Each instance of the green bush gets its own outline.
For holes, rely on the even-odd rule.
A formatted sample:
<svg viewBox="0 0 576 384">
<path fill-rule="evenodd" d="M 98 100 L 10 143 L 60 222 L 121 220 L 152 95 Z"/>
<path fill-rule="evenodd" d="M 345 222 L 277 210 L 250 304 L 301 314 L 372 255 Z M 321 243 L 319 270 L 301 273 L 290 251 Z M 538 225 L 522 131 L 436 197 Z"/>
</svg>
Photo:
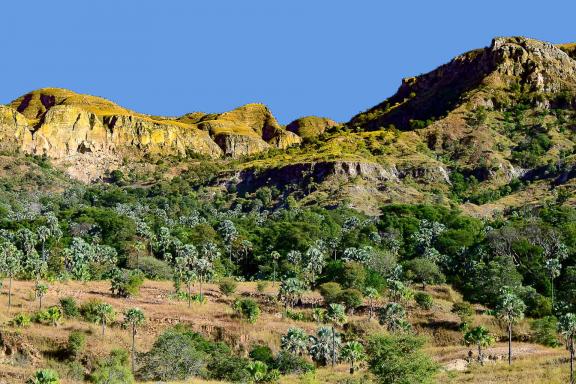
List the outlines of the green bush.
<svg viewBox="0 0 576 384">
<path fill-rule="evenodd" d="M 22 313 L 18 313 L 10 322 L 10 324 L 15 327 L 21 328 L 22 327 L 26 327 L 30 325 L 32 319 L 29 315 Z"/>
<path fill-rule="evenodd" d="M 33 376 L 25 383 L 28 384 L 59 384 L 60 382 L 59 377 L 56 371 L 49 369 L 42 369 L 35 372 Z"/>
<path fill-rule="evenodd" d="M 79 308 L 78 308 L 76 300 L 72 297 L 64 297 L 59 300 L 60 306 L 62 308 L 63 314 L 65 317 L 70 318 L 75 318 L 79 316 L 80 315 Z"/>
<path fill-rule="evenodd" d="M 269 282 L 267 281 L 261 280 L 257 282 L 257 286 L 256 287 L 258 292 L 260 293 L 264 293 L 269 284 Z"/>
<path fill-rule="evenodd" d="M 172 280 L 173 276 L 172 269 L 165 261 L 149 256 L 139 257 L 138 267 L 144 274 L 145 278 L 153 280 Z"/>
<path fill-rule="evenodd" d="M 83 351 L 86 345 L 86 339 L 85 335 L 82 331 L 74 330 L 69 335 L 66 350 L 70 358 L 76 360 Z"/>
<path fill-rule="evenodd" d="M 323 298 L 325 303 L 329 304 L 338 302 L 338 297 L 342 289 L 341 285 L 335 282 L 327 282 L 319 286 L 319 291 Z"/>
<path fill-rule="evenodd" d="M 230 296 L 235 293 L 237 288 L 238 284 L 234 279 L 230 278 L 224 278 L 219 281 L 219 288 L 220 292 L 226 296 Z"/>
<path fill-rule="evenodd" d="M 79 309 L 79 313 L 85 321 L 93 323 L 99 323 L 100 319 L 97 309 L 99 305 L 103 303 L 100 299 L 90 299 L 82 304 Z"/>
<path fill-rule="evenodd" d="M 271 366 L 274 360 L 274 358 L 271 348 L 266 345 L 254 345 L 250 351 L 249 356 L 252 360 L 259 361 L 263 362 L 269 366 Z"/>
<path fill-rule="evenodd" d="M 293 354 L 286 351 L 281 351 L 276 357 L 272 366 L 277 369 L 283 374 L 299 374 L 305 374 L 309 372 L 313 372 L 315 370 L 315 366 L 304 357 Z"/>
<path fill-rule="evenodd" d="M 141 286 L 144 282 L 144 274 L 139 270 L 133 270 L 129 271 L 125 270 L 116 270 L 113 275 L 111 282 L 111 292 L 115 295 L 122 297 L 128 297 L 137 295 Z"/>
<path fill-rule="evenodd" d="M 345 306 L 347 310 L 349 310 L 352 312 L 363 304 L 363 297 L 362 293 L 358 290 L 353 288 L 348 288 L 350 289 L 345 289 L 339 292 L 337 296 L 337 301 Z"/>
<path fill-rule="evenodd" d="M 559 341 L 557 330 L 558 320 L 553 316 L 549 316 L 539 319 L 533 320 L 531 323 L 531 336 L 534 342 L 547 346 L 552 347 L 557 347 L 561 345 Z"/>
<path fill-rule="evenodd" d="M 430 310 L 432 307 L 434 302 L 432 296 L 428 294 L 421 292 L 417 292 L 414 298 L 419 307 L 426 310 Z"/>
<path fill-rule="evenodd" d="M 237 299 L 233 304 L 233 308 L 237 315 L 243 319 L 244 319 L 250 323 L 254 324 L 257 320 L 260 314 L 260 310 L 255 300 L 249 299 Z"/>
<path fill-rule="evenodd" d="M 470 322 L 472 317 L 475 313 L 473 306 L 468 302 L 464 301 L 462 302 L 458 302 L 453 304 L 451 312 L 457 315 L 460 319 L 463 324 L 466 324 Z"/>
<path fill-rule="evenodd" d="M 97 384 L 130 384 L 134 383 L 134 378 L 129 366 L 129 356 L 127 351 L 123 350 L 112 350 L 110 356 L 104 359 L 99 360 L 96 368 L 90 376 L 90 382 Z"/>
</svg>

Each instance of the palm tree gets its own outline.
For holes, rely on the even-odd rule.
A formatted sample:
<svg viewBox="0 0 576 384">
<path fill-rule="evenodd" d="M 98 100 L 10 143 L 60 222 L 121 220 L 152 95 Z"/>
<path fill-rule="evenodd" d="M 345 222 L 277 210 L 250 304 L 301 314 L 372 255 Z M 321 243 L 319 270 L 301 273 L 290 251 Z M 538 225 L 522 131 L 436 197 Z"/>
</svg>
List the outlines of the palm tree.
<svg viewBox="0 0 576 384">
<path fill-rule="evenodd" d="M 326 310 L 323 308 L 314 308 L 312 316 L 313 318 L 316 322 L 318 326 L 324 321 L 326 313 Z"/>
<path fill-rule="evenodd" d="M 279 260 L 281 256 L 279 252 L 275 251 L 274 251 L 272 252 L 271 253 L 271 257 L 273 261 L 273 286 L 275 286 L 276 280 L 276 272 L 278 260 Z"/>
<path fill-rule="evenodd" d="M 267 381 L 266 379 L 268 371 L 268 366 L 264 362 L 258 361 L 253 361 L 248 364 L 247 369 L 250 374 L 253 383 L 261 383 Z"/>
<path fill-rule="evenodd" d="M 0 243 L 0 272 L 4 273 L 9 279 L 9 286 L 8 305 L 10 309 L 12 302 L 12 282 L 14 277 L 21 271 L 22 267 L 22 263 L 23 255 L 21 251 L 17 249 L 13 243 L 9 242 Z"/>
<path fill-rule="evenodd" d="M 483 365 L 484 361 L 482 349 L 487 347 L 494 343 L 494 337 L 490 335 L 489 330 L 482 326 L 478 326 L 469 330 L 464 336 L 464 340 L 467 345 L 477 345 L 478 351 L 478 361 Z"/>
<path fill-rule="evenodd" d="M 132 342 L 131 357 L 131 363 L 132 371 L 135 372 L 135 339 L 137 328 L 142 325 L 145 321 L 145 317 L 143 311 L 138 308 L 129 308 L 124 313 L 124 325 L 131 328 L 131 333 Z"/>
<path fill-rule="evenodd" d="M 299 251 L 295 250 L 291 250 L 287 255 L 286 257 L 289 262 L 294 265 L 298 274 L 300 274 L 302 266 L 301 267 L 302 259 L 302 253 Z"/>
<path fill-rule="evenodd" d="M 567 348 L 570 354 L 570 384 L 575 384 L 574 375 L 574 356 L 575 354 L 574 339 L 576 336 L 576 314 L 571 313 L 567 313 L 561 317 L 558 324 L 558 328 L 560 332 L 566 340 Z"/>
<path fill-rule="evenodd" d="M 350 341 L 345 344 L 341 350 L 341 354 L 343 359 L 351 364 L 350 369 L 350 373 L 354 375 L 355 369 L 355 363 L 364 360 L 366 356 L 363 345 L 356 341 Z"/>
<path fill-rule="evenodd" d="M 379 298 L 379 291 L 372 287 L 367 287 L 365 290 L 365 297 L 368 298 L 369 302 L 369 319 L 371 320 L 373 316 L 374 310 L 374 301 Z"/>
<path fill-rule="evenodd" d="M 26 384 L 58 384 L 60 383 L 58 374 L 54 370 L 48 369 L 43 369 L 36 371 L 32 377 L 26 381 Z"/>
<path fill-rule="evenodd" d="M 51 236 L 51 232 L 49 228 L 46 226 L 41 226 L 37 228 L 36 233 L 37 238 L 41 245 L 41 252 L 42 260 L 46 262 L 47 260 L 45 246 L 46 243 Z"/>
<path fill-rule="evenodd" d="M 295 355 L 302 355 L 306 351 L 308 344 L 308 336 L 305 331 L 299 328 L 291 327 L 288 331 L 286 335 L 282 336 L 281 341 L 281 349 L 289 352 Z"/>
<path fill-rule="evenodd" d="M 332 367 L 334 367 L 336 362 L 336 352 L 335 329 L 336 326 L 342 326 L 347 320 L 345 307 L 341 304 L 329 304 L 326 314 L 326 320 L 330 322 L 332 325 Z"/>
<path fill-rule="evenodd" d="M 309 281 L 312 287 L 314 287 L 315 282 L 318 275 L 320 275 L 326 263 L 325 258 L 324 260 L 324 255 L 319 248 L 315 247 L 311 247 L 307 250 L 306 255 L 308 262 L 306 267 L 306 271 L 309 276 Z"/>
<path fill-rule="evenodd" d="M 198 255 L 196 248 L 191 244 L 186 244 L 188 245 L 181 246 L 177 248 L 177 256 L 175 260 L 175 264 L 176 274 L 181 280 L 185 282 L 187 286 L 188 296 L 188 307 L 191 308 L 191 302 L 192 298 L 191 289 L 192 283 L 195 279 L 197 277 L 195 269 L 195 260 Z"/>
<path fill-rule="evenodd" d="M 390 332 L 404 331 L 408 330 L 412 327 L 406 320 L 406 311 L 404 307 L 400 304 L 392 302 L 393 303 L 389 303 L 379 311 L 379 321 L 381 325 L 385 325 Z"/>
<path fill-rule="evenodd" d="M 526 307 L 523 301 L 514 294 L 510 292 L 506 292 L 501 296 L 495 311 L 497 318 L 506 324 L 508 332 L 508 362 L 511 366 L 512 356 L 512 326 L 523 318 Z"/>
<path fill-rule="evenodd" d="M 318 329 L 316 336 L 310 337 L 310 342 L 309 353 L 314 361 L 324 365 L 331 359 L 333 359 L 336 355 L 340 347 L 341 341 L 340 336 L 334 333 L 333 328 L 327 327 L 322 327 Z"/>
<path fill-rule="evenodd" d="M 48 290 L 48 286 L 44 284 L 37 283 L 35 287 L 35 294 L 36 296 L 39 300 L 39 310 L 42 310 L 42 300 Z"/>
<path fill-rule="evenodd" d="M 292 308 L 305 291 L 306 289 L 306 284 L 302 281 L 296 278 L 289 278 L 282 281 L 280 286 L 279 293 L 280 298 L 285 304 L 285 309 Z"/>
<path fill-rule="evenodd" d="M 102 328 L 102 337 L 104 337 L 106 324 L 114 319 L 115 312 L 111 304 L 105 303 L 100 303 L 95 307 L 95 311 Z"/>
<path fill-rule="evenodd" d="M 553 258 L 546 260 L 546 261 L 544 266 L 548 275 L 550 279 L 551 287 L 551 294 L 552 308 L 554 308 L 554 279 L 558 277 L 560 275 L 561 271 L 561 266 L 562 268 L 560 261 L 557 259 Z"/>
<path fill-rule="evenodd" d="M 52 306 L 47 309 L 46 314 L 47 314 L 47 318 L 51 324 L 55 327 L 59 324 L 58 323 L 62 317 L 62 312 L 60 308 L 56 306 Z"/>
</svg>

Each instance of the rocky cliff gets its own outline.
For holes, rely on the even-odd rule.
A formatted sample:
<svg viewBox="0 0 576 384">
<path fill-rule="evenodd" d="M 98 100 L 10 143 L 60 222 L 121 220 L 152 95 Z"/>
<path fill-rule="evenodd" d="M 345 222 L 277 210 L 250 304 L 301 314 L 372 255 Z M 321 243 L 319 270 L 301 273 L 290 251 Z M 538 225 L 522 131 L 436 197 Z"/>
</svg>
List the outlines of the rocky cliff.
<svg viewBox="0 0 576 384">
<path fill-rule="evenodd" d="M 229 112 L 218 114 L 192 113 L 180 118 L 158 117 L 137 113 L 121 107 L 110 101 L 98 97 L 77 94 L 68 90 L 48 88 L 31 92 L 15 100 L 8 106 L 2 106 L 0 110 L 0 133 L 3 137 L 1 149 L 44 155 L 56 159 L 64 159 L 87 154 L 120 158 L 127 156 L 150 154 L 184 156 L 193 153 L 214 158 L 225 156 L 236 157 L 257 153 L 272 147 L 283 148 L 299 143 L 301 138 L 278 124 L 268 108 L 259 104 L 250 104 Z"/>
</svg>

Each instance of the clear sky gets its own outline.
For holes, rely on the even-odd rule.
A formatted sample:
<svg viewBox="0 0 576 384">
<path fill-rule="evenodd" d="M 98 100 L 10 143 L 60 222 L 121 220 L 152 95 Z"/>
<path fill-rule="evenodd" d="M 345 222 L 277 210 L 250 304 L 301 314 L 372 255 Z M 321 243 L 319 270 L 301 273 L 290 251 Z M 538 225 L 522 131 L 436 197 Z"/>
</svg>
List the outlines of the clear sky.
<svg viewBox="0 0 576 384">
<path fill-rule="evenodd" d="M 105 97 L 136 111 L 160 115 L 179 115 L 192 111 L 221 112 L 249 102 L 266 103 L 282 124 L 305 115 L 327 116 L 342 121 L 388 97 L 398 88 L 401 78 L 426 72 L 468 50 L 489 45 L 492 36 L 523 35 L 553 42 L 575 41 L 576 1 L 492 0 L 473 1 L 299 0 L 172 0 L 151 1 L 141 0 L 29 0 L 3 2 L 0 11 L 1 50 L 0 103 L 6 103 L 32 89 L 53 86 Z"/>
</svg>

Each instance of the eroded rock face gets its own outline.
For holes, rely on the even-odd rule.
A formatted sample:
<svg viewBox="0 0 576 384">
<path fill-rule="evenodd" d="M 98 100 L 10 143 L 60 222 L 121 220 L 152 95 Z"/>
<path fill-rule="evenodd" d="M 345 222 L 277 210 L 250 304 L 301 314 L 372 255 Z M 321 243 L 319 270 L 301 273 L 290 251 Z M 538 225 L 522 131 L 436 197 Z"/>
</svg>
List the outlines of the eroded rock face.
<svg viewBox="0 0 576 384">
<path fill-rule="evenodd" d="M 129 156 L 140 156 L 148 154 L 185 156 L 194 153 L 214 158 L 223 156 L 238 157 L 262 152 L 272 147 L 283 148 L 300 143 L 301 138 L 280 126 L 266 106 L 259 104 L 249 104 L 222 114 L 191 113 L 179 119 L 149 116 L 130 111 L 102 98 L 79 94 L 63 89 L 48 88 L 32 92 L 13 101 L 9 106 L 0 106 L 0 149 L 7 151 L 17 151 L 46 156 L 59 160 L 85 156 L 113 161 Z"/>
<path fill-rule="evenodd" d="M 296 134 L 304 139 L 317 137 L 324 133 L 328 129 L 333 127 L 339 125 L 337 122 L 328 118 L 313 116 L 308 116 L 297 119 L 286 126 L 287 130 Z"/>
</svg>

